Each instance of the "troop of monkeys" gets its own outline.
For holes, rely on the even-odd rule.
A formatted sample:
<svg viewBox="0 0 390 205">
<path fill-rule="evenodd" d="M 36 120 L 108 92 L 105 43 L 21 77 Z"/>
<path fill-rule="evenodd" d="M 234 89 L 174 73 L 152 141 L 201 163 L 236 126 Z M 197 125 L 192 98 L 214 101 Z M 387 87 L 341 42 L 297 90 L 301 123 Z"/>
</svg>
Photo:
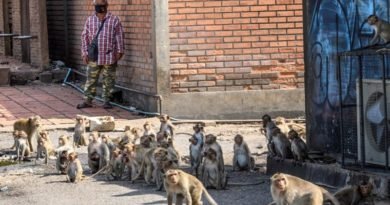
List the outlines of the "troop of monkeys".
<svg viewBox="0 0 390 205">
<path fill-rule="evenodd" d="M 165 187 L 169 205 L 173 204 L 173 199 L 176 198 L 176 204 L 182 204 L 184 199 L 187 204 L 202 204 L 201 197 L 203 192 L 210 204 L 217 204 L 205 188 L 225 189 L 227 182 L 227 176 L 224 166 L 222 149 L 214 135 L 210 134 L 206 135 L 202 124 L 198 123 L 193 127 L 194 133 L 189 140 L 190 144 L 189 149 L 192 175 L 178 169 L 181 159 L 179 152 L 174 147 L 174 126 L 167 115 L 161 115 L 160 120 L 161 124 L 159 132 L 155 134 L 149 121 L 144 124 L 144 129 L 125 127 L 123 136 L 113 139 L 106 135 L 95 132 L 86 135 L 86 118 L 77 115 L 72 144 L 69 136 L 59 136 L 58 147 L 54 148 L 47 132 L 41 129 L 40 116 L 35 116 L 28 119 L 20 119 L 14 123 L 14 144 L 12 148 L 16 148 L 18 161 L 20 161 L 36 150 L 37 154 L 36 159 L 44 158 L 47 165 L 49 156 L 57 155 L 56 168 L 61 174 L 65 174 L 68 182 L 78 182 L 85 179 L 82 166 L 75 149 L 81 146 L 88 146 L 88 165 L 92 172 L 92 177 L 100 173 L 104 173 L 108 179 L 121 180 L 127 167 L 129 178 L 132 182 L 143 176 L 146 183 L 155 183 L 158 191 Z M 332 195 L 320 187 L 302 179 L 290 175 L 278 173 L 271 177 L 271 194 L 275 205 L 321 205 L 327 200 L 336 205 L 374 205 L 371 195 L 372 183 L 363 182 L 358 186 L 347 187 Z M 270 156 L 283 160 L 292 154 L 297 162 L 303 163 L 305 159 L 309 159 L 306 145 L 299 135 L 303 133 L 298 130 L 288 130 L 283 122 L 277 119 L 274 123 L 269 115 L 263 115 L 263 130 L 268 140 L 268 145 Z M 233 170 L 254 170 L 255 163 L 248 146 L 241 135 L 235 135 L 234 142 Z M 39 133 L 36 139 L 34 133 Z M 283 133 L 287 131 L 287 136 Z"/>
</svg>

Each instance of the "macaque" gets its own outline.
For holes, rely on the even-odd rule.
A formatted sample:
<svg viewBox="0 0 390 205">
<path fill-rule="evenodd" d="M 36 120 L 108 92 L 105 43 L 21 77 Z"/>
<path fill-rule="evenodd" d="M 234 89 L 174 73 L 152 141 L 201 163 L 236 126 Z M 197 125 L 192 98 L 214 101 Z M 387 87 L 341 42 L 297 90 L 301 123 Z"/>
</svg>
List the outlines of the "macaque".
<svg viewBox="0 0 390 205">
<path fill-rule="evenodd" d="M 269 151 L 269 155 L 268 156 L 272 157 L 276 156 L 275 144 L 274 144 L 272 136 L 272 130 L 277 127 L 269 115 L 264 115 L 262 118 L 263 129 L 265 133 L 264 133 L 266 137 L 268 142 L 267 145 Z"/>
<path fill-rule="evenodd" d="M 243 139 L 243 136 L 239 134 L 235 136 L 234 141 L 235 143 L 233 148 L 234 150 L 233 165 L 233 169 L 234 171 L 239 170 L 246 170 L 253 171 L 254 169 L 255 163 L 254 159 L 251 155 L 251 153 L 247 144 Z"/>
<path fill-rule="evenodd" d="M 362 181 L 358 185 L 352 186 L 348 186 L 344 188 L 343 188 L 335 193 L 335 197 L 340 203 L 340 205 L 373 205 L 375 204 L 373 198 L 371 194 L 373 187 L 373 186 L 370 182 Z"/>
<path fill-rule="evenodd" d="M 57 155 L 56 163 L 56 167 L 57 171 L 59 171 L 60 174 L 66 174 L 66 168 L 68 161 L 68 154 L 74 152 L 73 147 L 69 142 L 69 136 L 61 135 L 58 141 L 58 147 L 55 151 L 55 152 Z"/>
<path fill-rule="evenodd" d="M 203 179 L 202 181 L 205 187 L 207 188 L 224 189 L 226 186 L 227 182 L 226 177 L 227 179 L 227 176 L 225 172 L 220 170 L 219 166 L 217 159 L 217 152 L 211 148 L 207 150 L 207 153 L 204 159 L 203 165 L 202 168 L 202 175 Z"/>
<path fill-rule="evenodd" d="M 133 135 L 131 139 L 131 141 L 134 145 L 136 143 L 138 139 L 139 139 L 143 136 L 142 129 L 138 128 L 132 128 L 131 130 L 131 134 Z"/>
<path fill-rule="evenodd" d="M 38 140 L 37 151 L 36 160 L 37 160 L 43 156 L 45 159 L 45 163 L 47 166 L 49 156 L 55 156 L 55 152 L 54 147 L 48 135 L 48 132 L 46 131 L 40 131 L 39 134 Z"/>
<path fill-rule="evenodd" d="M 164 141 L 160 143 L 160 147 L 166 148 L 168 152 L 168 156 L 169 160 L 173 161 L 177 166 L 179 166 L 181 162 L 181 159 L 179 151 L 176 149 L 173 143 L 173 140 L 171 139 L 166 140 L 168 141 Z"/>
<path fill-rule="evenodd" d="M 192 136 L 188 141 L 191 143 L 190 146 L 190 156 L 191 168 L 192 174 L 193 174 L 197 177 L 199 177 L 199 167 L 202 162 L 203 158 L 202 156 L 202 152 L 204 140 L 204 132 L 203 125 L 199 123 L 193 127 L 195 133 Z"/>
<path fill-rule="evenodd" d="M 128 169 L 129 174 L 129 178 L 130 180 L 136 177 L 139 169 L 140 164 L 137 160 L 137 155 L 144 155 L 144 153 L 138 153 L 137 154 L 135 145 L 131 143 L 125 145 L 122 154 L 122 159 L 125 165 Z"/>
<path fill-rule="evenodd" d="M 117 148 L 115 144 L 112 140 L 107 134 L 103 134 L 101 137 L 102 141 L 102 143 L 106 144 L 109 149 L 110 153 L 111 153 Z"/>
<path fill-rule="evenodd" d="M 28 136 L 25 131 L 19 130 L 15 130 L 14 133 L 16 141 L 16 149 L 17 159 L 19 162 L 24 160 L 24 159 L 30 155 L 30 150 L 28 144 Z"/>
<path fill-rule="evenodd" d="M 108 146 L 104 143 L 101 143 L 97 132 L 92 132 L 90 135 L 91 141 L 88 146 L 88 164 L 93 174 L 106 167 L 109 163 L 110 155 Z"/>
<path fill-rule="evenodd" d="M 157 180 L 160 179 L 158 175 L 160 170 L 157 170 L 158 164 L 156 157 L 160 157 L 158 158 L 161 159 L 164 157 L 167 158 L 168 154 L 168 150 L 164 148 L 158 148 L 153 148 L 148 150 L 145 154 L 137 176 L 131 180 L 133 181 L 133 182 L 140 177 L 141 174 L 143 174 L 146 183 L 149 184 L 152 182 L 152 179 L 159 185 Z"/>
<path fill-rule="evenodd" d="M 156 136 L 156 133 L 152 130 L 152 126 L 151 122 L 147 121 L 146 121 L 143 126 L 144 127 L 144 131 L 143 135 L 145 136 L 146 135 L 152 135 Z M 155 141 L 157 140 L 155 139 L 154 139 Z"/>
<path fill-rule="evenodd" d="M 386 44 L 390 43 L 390 26 L 389 22 L 385 21 L 386 20 L 381 19 L 375 15 L 370 15 L 367 19 L 367 23 L 374 28 L 375 32 L 375 34 L 373 38 L 371 39 L 370 43 L 371 45 L 378 44 L 382 41 L 381 40 Z"/>
<path fill-rule="evenodd" d="M 166 141 L 169 139 L 172 139 L 172 135 L 171 137 L 168 132 L 161 132 L 157 133 L 156 141 L 157 139 L 157 144 L 161 144 L 161 142 Z"/>
<path fill-rule="evenodd" d="M 288 137 L 291 141 L 291 149 L 294 159 L 295 163 L 299 162 L 300 163 L 305 162 L 306 159 L 310 160 L 312 162 L 314 161 L 309 157 L 308 153 L 308 149 L 306 143 L 299 137 L 298 133 L 294 130 L 290 130 L 288 134 Z"/>
<path fill-rule="evenodd" d="M 213 149 L 217 154 L 216 159 L 218 163 L 218 168 L 222 174 L 223 173 L 225 172 L 224 166 L 224 162 L 222 149 L 218 142 L 217 141 L 217 137 L 214 135 L 210 134 L 205 136 L 205 143 L 203 149 L 203 156 L 206 156 L 207 154 L 208 149 Z"/>
<path fill-rule="evenodd" d="M 275 148 L 276 153 L 276 157 L 281 160 L 287 159 L 288 158 L 292 158 L 291 144 L 286 135 L 285 135 L 281 132 L 279 128 L 275 127 L 272 131 L 272 137 Z"/>
<path fill-rule="evenodd" d="M 140 145 L 141 145 L 146 148 L 152 148 L 157 147 L 157 143 L 154 141 L 155 137 L 156 136 L 150 135 L 151 136 L 147 135 L 146 136 L 142 136 L 140 139 Z"/>
<path fill-rule="evenodd" d="M 88 140 L 86 135 L 85 120 L 86 120 L 85 117 L 81 116 L 77 116 L 76 119 L 76 124 L 74 130 L 73 141 L 73 145 L 74 147 L 87 146 L 88 144 Z"/>
<path fill-rule="evenodd" d="M 110 177 L 113 177 L 114 180 L 118 180 L 122 179 L 122 176 L 125 168 L 125 164 L 123 160 L 122 152 L 120 149 L 116 148 L 111 152 L 111 158 L 109 162 L 109 165 L 107 173 L 106 171 L 107 177 L 107 179 L 110 179 Z"/>
<path fill-rule="evenodd" d="M 174 194 L 176 197 L 176 205 L 182 205 L 183 199 L 185 199 L 187 205 L 199 205 L 203 204 L 202 201 L 202 193 L 204 193 L 210 205 L 218 205 L 215 201 L 210 195 L 200 181 L 195 177 L 180 170 L 176 169 L 171 169 L 165 172 L 164 179 L 164 186 L 167 193 L 168 205 L 173 205 L 173 200 Z"/>
<path fill-rule="evenodd" d="M 271 178 L 271 193 L 273 200 L 276 205 L 323 205 L 324 201 L 327 200 L 331 201 L 335 205 L 339 205 L 339 203 L 334 196 L 324 189 L 312 183 L 291 175 L 280 173 L 275 173 Z"/>
<path fill-rule="evenodd" d="M 38 116 L 34 116 L 27 119 L 20 119 L 16 121 L 15 122 L 13 126 L 14 128 L 14 132 L 15 130 L 24 131 L 27 135 L 27 137 L 29 149 L 32 152 L 34 152 L 34 150 L 37 146 L 37 137 L 39 130 L 41 126 L 41 117 L 37 115 Z M 17 145 L 15 144 L 10 148 L 12 149 Z"/>
<path fill-rule="evenodd" d="M 78 155 L 74 152 L 72 152 L 68 154 L 68 163 L 66 169 L 67 177 L 67 181 L 69 182 L 76 183 L 81 181 L 83 174 L 83 169 L 80 160 L 78 159 Z"/>
<path fill-rule="evenodd" d="M 172 137 L 174 136 L 174 132 L 175 128 L 171 121 L 170 122 L 170 118 L 169 116 L 164 114 L 160 116 L 160 121 L 161 123 L 159 133 L 168 133 L 166 134 Z"/>
</svg>

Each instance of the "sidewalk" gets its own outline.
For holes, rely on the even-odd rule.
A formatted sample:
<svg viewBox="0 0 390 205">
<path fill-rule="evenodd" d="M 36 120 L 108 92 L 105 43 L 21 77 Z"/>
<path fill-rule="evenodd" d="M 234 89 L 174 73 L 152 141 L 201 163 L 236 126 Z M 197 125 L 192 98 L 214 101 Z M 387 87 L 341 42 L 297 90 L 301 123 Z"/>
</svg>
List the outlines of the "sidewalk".
<svg viewBox="0 0 390 205">
<path fill-rule="evenodd" d="M 42 117 L 44 125 L 75 124 L 74 118 L 77 114 L 81 114 L 89 116 L 95 116 L 110 115 L 117 119 L 136 119 L 142 118 L 125 110 L 115 107 L 113 109 L 107 110 L 103 109 L 101 103 L 99 102 L 94 103 L 94 107 L 80 110 L 76 108 L 76 104 L 83 102 L 83 97 L 81 93 L 67 86 L 63 86 L 55 84 L 48 85 L 34 85 L 10 87 L 0 87 L 0 126 L 11 126 L 15 120 L 21 118 L 27 118 L 34 115 L 39 115 Z"/>
</svg>

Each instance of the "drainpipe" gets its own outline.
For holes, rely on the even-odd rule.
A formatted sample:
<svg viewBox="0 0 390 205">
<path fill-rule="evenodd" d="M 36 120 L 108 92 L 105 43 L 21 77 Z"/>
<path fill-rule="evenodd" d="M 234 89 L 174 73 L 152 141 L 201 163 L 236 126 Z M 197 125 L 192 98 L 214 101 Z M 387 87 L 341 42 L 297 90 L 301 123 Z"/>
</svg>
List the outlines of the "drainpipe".
<svg viewBox="0 0 390 205">
<path fill-rule="evenodd" d="M 111 102 L 109 103 L 111 104 L 118 107 L 128 111 L 131 112 L 141 113 L 142 114 L 152 116 L 160 116 L 162 111 L 162 96 L 158 95 L 151 94 L 143 92 L 138 90 L 132 89 L 125 87 L 117 85 L 115 85 L 115 87 L 120 89 L 150 97 L 156 98 L 159 102 L 159 107 L 160 113 L 154 112 L 148 112 L 135 109 L 131 109 L 125 106 L 121 105 L 117 103 Z M 84 93 L 84 91 L 76 85 L 70 82 L 68 82 L 68 79 L 71 73 L 72 72 L 76 73 L 85 77 L 87 76 L 83 73 L 70 68 L 68 68 L 68 71 L 65 78 L 63 82 L 63 84 L 68 85 L 74 88 L 79 91 L 79 92 Z M 103 99 L 99 98 L 100 97 L 95 97 L 96 100 L 103 102 Z"/>
</svg>

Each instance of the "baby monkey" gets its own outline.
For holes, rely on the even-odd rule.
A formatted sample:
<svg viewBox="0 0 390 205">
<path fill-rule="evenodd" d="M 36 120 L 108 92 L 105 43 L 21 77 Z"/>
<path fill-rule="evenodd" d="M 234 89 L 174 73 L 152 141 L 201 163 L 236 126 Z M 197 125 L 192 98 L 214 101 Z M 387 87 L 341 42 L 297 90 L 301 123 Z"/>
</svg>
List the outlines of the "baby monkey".
<svg viewBox="0 0 390 205">
<path fill-rule="evenodd" d="M 290 130 L 288 133 L 288 137 L 291 142 L 291 149 L 294 159 L 295 163 L 301 163 L 305 162 L 306 159 L 310 160 L 311 162 L 315 162 L 309 157 L 308 152 L 308 148 L 305 142 L 300 138 L 298 133 L 294 130 Z"/>
<path fill-rule="evenodd" d="M 373 205 L 375 204 L 373 198 L 371 194 L 373 187 L 373 185 L 369 182 L 365 181 L 361 181 L 358 185 L 352 186 L 348 186 L 342 189 L 335 193 L 335 197 L 337 198 L 340 203 L 340 205 Z"/>
<path fill-rule="evenodd" d="M 243 136 L 238 134 L 234 138 L 234 143 L 235 141 L 234 148 L 233 167 L 233 171 L 240 170 L 246 170 L 253 171 L 254 169 L 255 163 L 254 159 L 251 155 L 251 153 L 248 146 L 246 142 L 244 141 Z"/>
<path fill-rule="evenodd" d="M 15 130 L 14 132 L 14 136 L 16 144 L 16 148 L 17 160 L 22 161 L 24 161 L 25 157 L 28 157 L 30 154 L 30 150 L 28 142 L 28 136 L 26 132 L 21 130 Z"/>
<path fill-rule="evenodd" d="M 76 183 L 81 181 L 82 178 L 83 170 L 80 160 L 78 159 L 78 155 L 74 152 L 72 152 L 68 154 L 68 163 L 66 167 L 67 179 L 68 182 Z"/>
</svg>

